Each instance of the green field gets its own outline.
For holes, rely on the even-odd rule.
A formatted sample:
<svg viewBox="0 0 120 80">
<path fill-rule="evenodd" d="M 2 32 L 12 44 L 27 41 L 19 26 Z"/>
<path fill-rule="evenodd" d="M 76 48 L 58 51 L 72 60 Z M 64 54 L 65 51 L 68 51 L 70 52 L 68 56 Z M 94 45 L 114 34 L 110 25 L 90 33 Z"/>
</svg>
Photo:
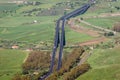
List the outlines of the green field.
<svg viewBox="0 0 120 80">
<path fill-rule="evenodd" d="M 0 29 L 0 38 L 3 39 L 13 40 L 22 41 L 34 42 L 43 41 L 51 41 L 49 40 L 53 41 L 54 37 L 55 28 L 55 24 L 54 20 L 57 20 L 59 16 L 42 16 L 40 17 L 7 17 L 0 19 L 0 24 L 1 22 Z M 70 28 L 66 26 L 66 38 L 68 42 L 81 42 L 92 39 L 92 37 L 88 35 L 82 33 L 78 33 L 73 31 L 69 29 Z M 39 21 L 37 22 L 39 23 L 31 23 L 35 20 Z"/>
<path fill-rule="evenodd" d="M 22 41 L 34 42 L 45 41 L 53 41 L 54 37 L 55 29 L 55 23 L 54 21 L 58 19 L 61 15 L 51 16 L 23 16 L 22 12 L 24 11 L 28 11 L 36 8 L 40 8 L 45 9 L 50 8 L 56 5 L 56 3 L 62 2 L 66 2 L 68 0 L 47 0 L 43 1 L 41 0 L 39 1 L 43 3 L 42 4 L 37 6 L 30 5 L 28 6 L 24 6 L 17 8 L 19 6 L 15 5 L 2 3 L 0 10 L 4 10 L 9 9 L 9 8 L 13 10 L 17 9 L 16 12 L 17 13 L 12 14 L 14 16 L 11 16 L 11 14 L 8 14 L 8 15 L 4 17 L 4 15 L 5 14 L 1 14 L 3 17 L 1 18 L 0 19 L 0 38 L 3 39 L 13 40 Z M 66 29 L 66 38 L 69 43 L 74 42 L 72 43 L 87 41 L 92 39 L 92 37 L 86 34 L 80 33 L 75 32 L 69 29 Z M 108 28 L 108 27 L 111 28 L 115 22 L 119 20 L 120 19 L 116 20 L 108 18 L 101 18 L 97 19 L 91 19 L 85 20 L 95 25 L 102 26 Z M 108 7 L 108 5 L 105 5 L 104 8 L 99 8 L 103 11 L 107 9 Z M 82 16 L 87 15 L 91 15 L 90 9 L 87 13 Z M 93 11 L 92 15 L 93 15 L 99 14 L 95 11 Z M 36 20 L 39 22 L 34 24 L 33 25 L 33 21 Z M 100 5 L 98 5 L 102 3 L 97 3 L 96 6 L 100 7 Z M 70 1 L 75 3 L 78 0 L 72 1 L 72 0 Z M 106 0 L 104 4 L 108 4 L 110 2 L 106 2 Z M 81 1 L 81 3 L 88 2 L 86 1 Z M 116 3 L 112 3 L 112 5 L 117 5 Z M 38 12 L 34 12 L 32 14 L 36 13 Z M 99 9 L 94 9 L 97 10 Z M 7 1 L 9 0 L 5 0 Z M 35 0 L 37 1 L 39 0 Z M 77 7 L 79 7 L 78 5 Z"/>
<path fill-rule="evenodd" d="M 68 44 L 71 44 L 79 42 L 83 42 L 94 39 L 94 37 L 87 35 L 89 34 L 79 33 L 72 30 L 68 27 L 66 27 L 66 40 Z"/>
<path fill-rule="evenodd" d="M 15 4 L 3 3 L 5 4 L 0 4 L 0 11 L 7 10 L 16 10 L 18 7 L 19 6 Z"/>
<path fill-rule="evenodd" d="M 27 42 L 32 44 L 33 43 L 47 42 L 48 41 L 53 44 L 54 37 L 55 33 L 56 22 L 63 14 L 61 10 L 68 9 L 67 13 L 73 10 L 78 8 L 88 1 L 88 0 L 38 0 L 27 0 L 30 1 L 38 1 L 42 3 L 43 4 L 37 5 L 24 5 L 11 4 L 7 2 L 12 0 L 0 0 L 0 40 L 4 40 L 16 42 Z M 77 80 L 120 80 L 120 72 L 119 68 L 120 68 L 119 62 L 120 64 L 119 51 L 120 47 L 116 48 L 103 50 L 105 49 L 98 49 L 94 50 L 92 55 L 91 56 L 88 60 L 92 68 L 86 73 L 79 77 Z M 0 80 L 10 80 L 13 76 L 16 73 L 21 71 L 21 65 L 28 54 L 28 53 L 24 51 L 18 50 L 0 49 Z M 106 0 L 97 0 L 97 3 L 90 8 L 85 14 L 78 16 L 79 18 L 82 17 L 89 17 L 101 15 L 103 13 L 109 13 L 112 11 L 113 13 L 120 12 L 120 10 L 115 9 L 115 5 L 119 7 L 120 1 L 116 2 L 110 2 Z M 66 41 L 67 45 L 74 45 L 72 44 L 88 41 L 92 39 L 94 39 L 94 37 L 88 35 L 83 33 L 79 33 L 72 30 L 67 26 L 69 25 L 65 25 Z M 85 19 L 85 21 L 97 26 L 98 26 L 111 29 L 116 22 L 120 22 L 120 17 L 108 17 L 104 18 L 93 18 Z M 56 10 L 56 14 L 57 12 L 57 8 L 62 13 L 54 15 L 50 16 L 50 15 L 45 16 L 44 13 L 49 11 L 49 9 L 55 9 L 53 12 Z M 87 28 L 92 26 L 86 26 L 88 25 L 82 23 L 78 25 L 80 25 Z M 36 15 L 41 12 L 45 12 L 41 15 Z M 74 5 L 74 8 L 70 8 L 71 5 Z M 57 5 L 57 3 L 61 4 L 61 6 Z M 69 7 L 67 6 L 65 5 L 69 5 Z M 37 21 L 36 23 L 33 21 Z M 77 3 L 80 2 L 79 4 Z"/>
<path fill-rule="evenodd" d="M 53 20 L 57 18 L 48 16 L 44 17 L 17 17 L 11 18 L 1 19 L 1 22 L 4 24 L 1 24 L 1 28 L 0 29 L 1 33 L 0 37 L 3 39 L 19 40 L 26 41 L 32 41 L 36 40 L 34 41 L 43 40 L 48 40 L 48 39 L 50 40 L 52 36 L 52 40 L 53 39 L 54 29 L 55 28 Z M 39 21 L 38 22 L 38 23 L 33 24 L 32 22 L 35 20 Z M 8 21 L 8 23 L 7 23 L 4 21 Z M 12 23 L 14 24 L 11 24 Z"/>
<path fill-rule="evenodd" d="M 120 60 L 119 55 L 120 57 L 120 51 L 119 53 L 120 45 L 119 47 L 111 49 L 105 49 L 107 50 L 102 49 L 98 49 L 94 50 L 92 55 L 91 56 L 88 60 L 88 64 L 89 62 L 92 68 L 86 73 L 82 75 L 77 79 L 75 80 L 119 80 L 120 78 Z"/>
<path fill-rule="evenodd" d="M 96 26 L 99 26 L 104 28 L 108 28 L 112 29 L 112 28 L 116 22 L 120 22 L 120 16 L 116 16 L 118 17 L 114 17 L 100 18 L 92 18 L 84 20 Z"/>
<path fill-rule="evenodd" d="M 28 54 L 27 52 L 18 50 L 14 50 L 0 49 L 0 80 L 10 80 L 13 76 L 14 74 L 21 71 L 21 66 L 25 58 Z"/>
<path fill-rule="evenodd" d="M 38 6 L 34 6 L 30 5 L 31 6 L 27 6 L 19 7 L 21 8 L 17 9 L 17 13 L 12 16 L 10 16 L 10 13 L 8 16 L 0 18 L 0 38 L 3 39 L 11 40 L 22 41 L 34 42 L 45 41 L 52 41 L 54 40 L 55 30 L 56 24 L 55 26 L 56 22 L 55 22 L 60 16 L 61 15 L 53 16 L 25 16 L 25 17 L 20 13 L 23 11 L 31 10 L 35 8 L 46 8 L 51 7 L 56 4 L 56 2 L 58 3 L 59 1 L 55 1 L 55 3 L 48 3 L 48 1 L 49 0 L 46 0 L 45 3 Z M 72 43 L 71 42 L 75 43 L 79 42 L 83 42 L 87 40 L 91 40 L 92 38 L 92 37 L 86 34 L 80 33 L 75 32 L 71 30 L 66 26 L 67 27 L 66 30 L 66 39 L 68 43 Z M 37 20 L 37 23 L 33 23 L 34 20 Z M 2 9 L 6 9 L 5 5 Z M 63 2 L 62 0 L 59 2 Z M 49 1 L 49 2 L 53 2 L 51 1 Z M 8 6 L 7 8 L 9 8 Z"/>
</svg>

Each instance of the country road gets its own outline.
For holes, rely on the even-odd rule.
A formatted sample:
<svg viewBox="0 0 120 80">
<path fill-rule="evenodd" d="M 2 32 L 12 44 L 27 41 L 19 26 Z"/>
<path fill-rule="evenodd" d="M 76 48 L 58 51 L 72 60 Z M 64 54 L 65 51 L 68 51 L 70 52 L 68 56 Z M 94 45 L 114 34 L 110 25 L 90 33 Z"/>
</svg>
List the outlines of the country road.
<svg viewBox="0 0 120 80">
<path fill-rule="evenodd" d="M 101 35 L 97 32 L 99 31 L 92 30 L 94 29 L 86 28 L 86 27 L 75 24 L 75 20 L 70 20 L 68 23 L 69 27 L 73 30 L 77 32 L 82 33 L 89 35 L 93 37 L 99 37 Z"/>
<path fill-rule="evenodd" d="M 87 22 L 83 20 L 80 20 L 80 22 L 90 26 L 97 29 L 102 30 L 100 31 L 110 32 L 117 33 L 115 31 L 101 27 L 102 26 L 96 26 Z"/>
<path fill-rule="evenodd" d="M 82 26 L 76 25 L 74 21 L 75 20 L 72 20 L 68 22 L 68 24 L 72 30 L 76 31 L 77 32 L 87 34 L 95 38 L 93 40 L 85 41 L 87 42 L 77 43 L 77 45 L 82 46 L 90 45 L 99 44 L 99 43 L 107 41 L 108 39 L 102 35 L 99 34 L 100 31 L 96 31 L 92 29 L 88 29 Z M 97 26 L 95 26 L 82 20 L 81 21 L 82 23 L 92 26 L 96 28 L 103 29 L 101 30 L 105 29 Z"/>
</svg>

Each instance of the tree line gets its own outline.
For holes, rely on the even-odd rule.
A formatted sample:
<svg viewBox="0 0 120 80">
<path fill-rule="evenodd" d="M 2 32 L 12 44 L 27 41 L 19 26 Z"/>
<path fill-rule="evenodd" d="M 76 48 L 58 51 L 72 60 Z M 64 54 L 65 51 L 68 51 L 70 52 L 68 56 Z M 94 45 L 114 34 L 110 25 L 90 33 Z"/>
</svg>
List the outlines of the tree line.
<svg viewBox="0 0 120 80">
<path fill-rule="evenodd" d="M 80 47 L 81 48 L 77 48 L 72 51 L 66 58 L 63 58 L 62 62 L 62 66 L 60 70 L 56 72 L 55 70 L 52 75 L 51 75 L 47 78 L 44 80 L 56 80 L 61 77 L 64 77 L 63 80 L 74 80 L 79 76 L 90 69 L 90 65 L 88 64 L 83 64 L 78 66 L 77 64 L 78 64 L 80 60 L 80 56 L 83 54 L 84 50 L 84 49 Z"/>
<path fill-rule="evenodd" d="M 57 67 L 57 61 L 58 61 L 56 57 L 55 61 L 54 70 L 52 74 L 47 78 L 45 79 L 48 80 L 57 80 L 60 76 L 61 78 L 61 76 L 65 78 L 62 80 L 73 80 L 90 69 L 90 65 L 88 64 L 83 64 L 78 66 L 78 64 L 81 58 L 80 57 L 83 53 L 85 50 L 81 47 L 80 47 L 78 48 L 72 49 L 74 50 L 67 55 L 68 56 L 63 56 L 61 69 L 58 71 L 56 71 Z M 13 79 L 14 80 L 38 80 L 39 77 L 41 77 L 46 74 L 49 70 L 51 58 L 50 56 L 50 52 L 45 52 L 41 51 L 37 52 L 39 51 L 35 51 L 31 53 L 30 54 L 25 62 L 23 63 L 22 68 L 23 69 L 22 73 L 18 74 L 15 75 Z"/>
</svg>

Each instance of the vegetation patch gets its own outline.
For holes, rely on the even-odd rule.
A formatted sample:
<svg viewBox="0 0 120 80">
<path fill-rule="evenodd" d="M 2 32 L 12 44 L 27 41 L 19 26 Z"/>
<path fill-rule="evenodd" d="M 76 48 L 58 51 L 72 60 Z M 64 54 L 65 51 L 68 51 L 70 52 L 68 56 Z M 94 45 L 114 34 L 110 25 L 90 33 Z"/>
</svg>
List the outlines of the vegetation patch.
<svg viewBox="0 0 120 80">
<path fill-rule="evenodd" d="M 83 53 L 84 52 L 83 48 L 77 48 L 73 50 L 68 56 L 64 57 L 62 61 L 62 65 L 61 69 L 57 72 L 56 71 L 47 78 L 45 79 L 48 80 L 56 80 L 60 78 L 61 79 L 62 77 L 62 80 L 73 80 L 81 74 L 87 71 L 90 67 L 89 68 L 88 64 L 78 66 L 77 63 L 79 63 L 80 59 L 80 57 Z M 75 70 L 80 69 L 77 71 Z M 57 67 L 53 68 L 56 69 L 56 68 Z"/>
<path fill-rule="evenodd" d="M 119 51 L 120 47 L 116 47 L 112 49 L 105 49 L 107 50 L 103 49 L 98 49 L 94 50 L 92 55 L 91 56 L 88 60 L 88 64 L 89 62 L 92 68 L 93 69 L 89 70 L 86 74 L 84 74 L 77 79 L 75 80 L 87 80 L 87 79 L 91 80 L 95 79 L 100 80 L 105 80 L 103 79 L 108 80 L 115 80 L 113 79 L 119 80 L 120 78 L 119 73 L 120 75 L 120 71 L 119 69 L 120 67 L 119 62 L 120 64 L 120 60 L 119 55 L 120 57 Z"/>
<path fill-rule="evenodd" d="M 14 74 L 18 73 L 16 72 L 21 72 L 22 68 L 21 69 L 21 64 L 22 64 L 25 58 L 28 54 L 28 53 L 23 51 L 17 50 L 12 50 L 4 49 L 0 49 L 0 80 L 10 80 Z"/>
</svg>

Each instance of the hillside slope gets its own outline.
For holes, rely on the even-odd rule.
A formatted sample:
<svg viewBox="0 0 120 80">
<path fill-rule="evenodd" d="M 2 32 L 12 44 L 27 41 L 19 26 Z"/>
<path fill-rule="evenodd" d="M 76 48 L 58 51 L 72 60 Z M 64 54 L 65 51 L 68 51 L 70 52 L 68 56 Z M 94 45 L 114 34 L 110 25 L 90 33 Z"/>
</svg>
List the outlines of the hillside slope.
<svg viewBox="0 0 120 80">
<path fill-rule="evenodd" d="M 119 46 L 117 47 L 116 47 L 112 49 L 106 49 L 106 50 L 104 49 L 100 50 L 102 49 L 97 49 L 93 51 L 93 53 L 89 59 L 88 58 L 88 62 L 91 66 L 91 70 L 90 70 L 86 73 L 82 75 L 77 79 L 75 80 L 119 80 L 120 78 L 120 60 L 119 55 L 120 57 L 120 51 L 119 53 L 120 46 Z"/>
</svg>

